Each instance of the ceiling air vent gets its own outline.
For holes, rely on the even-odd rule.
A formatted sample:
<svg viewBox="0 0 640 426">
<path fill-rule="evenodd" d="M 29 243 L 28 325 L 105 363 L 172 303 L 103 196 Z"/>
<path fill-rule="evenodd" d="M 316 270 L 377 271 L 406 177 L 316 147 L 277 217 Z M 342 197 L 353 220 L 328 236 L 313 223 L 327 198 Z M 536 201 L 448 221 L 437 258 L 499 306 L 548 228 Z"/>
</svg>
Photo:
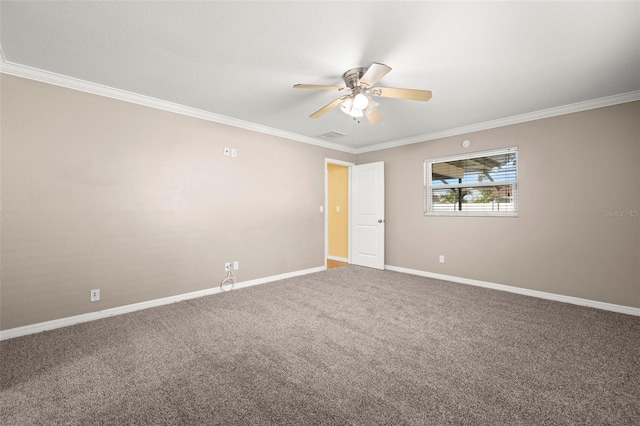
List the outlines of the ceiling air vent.
<svg viewBox="0 0 640 426">
<path fill-rule="evenodd" d="M 325 133 L 318 136 L 318 138 L 326 140 L 330 140 L 330 141 L 346 136 L 346 134 L 335 131 L 332 131 Z"/>
</svg>

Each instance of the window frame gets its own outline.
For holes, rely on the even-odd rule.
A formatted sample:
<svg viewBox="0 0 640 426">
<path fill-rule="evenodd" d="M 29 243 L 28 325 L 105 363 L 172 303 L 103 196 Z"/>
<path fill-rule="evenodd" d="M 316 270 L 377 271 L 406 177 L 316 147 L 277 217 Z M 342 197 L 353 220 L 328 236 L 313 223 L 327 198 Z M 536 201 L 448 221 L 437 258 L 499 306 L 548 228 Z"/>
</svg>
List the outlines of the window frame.
<svg viewBox="0 0 640 426">
<path fill-rule="evenodd" d="M 504 148 L 479 151 L 461 154 L 430 158 L 423 159 L 424 177 L 423 181 L 424 211 L 424 216 L 467 217 L 471 216 L 480 217 L 519 217 L 518 189 L 519 183 L 518 145 Z M 433 187 L 432 180 L 433 164 L 499 155 L 515 153 L 515 180 L 495 182 L 479 182 L 471 184 L 467 183 L 449 184 L 442 186 Z M 506 186 L 511 185 L 512 197 L 513 211 L 486 210 L 482 211 L 446 210 L 433 210 L 433 189 L 479 188 L 484 187 Z"/>
</svg>

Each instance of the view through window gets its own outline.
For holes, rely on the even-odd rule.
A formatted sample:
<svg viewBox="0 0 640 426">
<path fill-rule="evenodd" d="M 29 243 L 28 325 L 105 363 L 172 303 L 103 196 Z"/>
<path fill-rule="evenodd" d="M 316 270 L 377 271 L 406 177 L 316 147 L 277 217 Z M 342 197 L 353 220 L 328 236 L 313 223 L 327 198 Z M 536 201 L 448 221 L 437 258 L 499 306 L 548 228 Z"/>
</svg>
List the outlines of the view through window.
<svg viewBox="0 0 640 426">
<path fill-rule="evenodd" d="M 518 185 L 517 162 L 517 146 L 502 149 L 468 154 L 424 160 L 425 192 L 425 215 L 470 216 L 518 216 L 517 195 Z"/>
</svg>

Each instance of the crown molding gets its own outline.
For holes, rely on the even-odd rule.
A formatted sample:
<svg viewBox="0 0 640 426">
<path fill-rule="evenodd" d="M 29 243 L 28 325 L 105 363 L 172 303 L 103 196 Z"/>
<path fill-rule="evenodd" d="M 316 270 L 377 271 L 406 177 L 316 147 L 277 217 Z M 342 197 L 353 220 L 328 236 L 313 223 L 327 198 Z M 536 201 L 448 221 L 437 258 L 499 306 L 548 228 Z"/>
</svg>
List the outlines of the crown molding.
<svg viewBox="0 0 640 426">
<path fill-rule="evenodd" d="M 76 90 L 132 103 L 179 114 L 269 135 L 335 150 L 354 154 L 355 150 L 350 147 L 329 142 L 253 123 L 163 100 L 114 88 L 91 82 L 39 69 L 6 61 L 1 48 L 0 49 L 0 73 L 11 75 Z"/>
<path fill-rule="evenodd" d="M 625 103 L 636 101 L 640 100 L 640 90 L 601 98 L 537 111 L 485 122 L 417 136 L 360 148 L 355 150 L 355 154 L 359 154 L 386 149 L 454 136 L 516 124 L 568 114 Z"/>
<path fill-rule="evenodd" d="M 640 90 L 572 104 L 532 112 L 480 123 L 378 144 L 360 148 L 354 148 L 265 126 L 158 99 L 39 69 L 7 61 L 0 46 L 0 72 L 11 75 L 94 94 L 209 121 L 308 144 L 352 154 L 359 154 L 392 148 L 475 132 L 547 118 L 640 100 Z"/>
</svg>

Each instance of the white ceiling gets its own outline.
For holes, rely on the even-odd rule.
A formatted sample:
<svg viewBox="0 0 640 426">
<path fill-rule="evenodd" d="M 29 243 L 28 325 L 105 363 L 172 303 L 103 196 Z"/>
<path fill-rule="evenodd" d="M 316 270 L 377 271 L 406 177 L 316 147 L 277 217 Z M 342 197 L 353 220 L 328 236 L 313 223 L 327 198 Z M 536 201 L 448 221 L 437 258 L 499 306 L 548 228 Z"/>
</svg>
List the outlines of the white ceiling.
<svg viewBox="0 0 640 426">
<path fill-rule="evenodd" d="M 3 70 L 33 68 L 185 106 L 285 134 L 304 141 L 322 141 L 318 136 L 333 130 L 347 135 L 332 142 L 354 152 L 423 139 L 493 121 L 623 94 L 637 100 L 640 89 L 640 2 L 333 2 L 50 2 L 0 1 Z M 338 92 L 292 89 L 295 83 L 342 85 L 341 73 L 353 67 L 367 66 L 372 62 L 382 62 L 394 68 L 377 86 L 432 90 L 430 102 L 377 98 L 384 121 L 372 127 L 365 119 L 359 124 L 336 108 L 316 120 L 308 115 L 338 97 Z"/>
</svg>

